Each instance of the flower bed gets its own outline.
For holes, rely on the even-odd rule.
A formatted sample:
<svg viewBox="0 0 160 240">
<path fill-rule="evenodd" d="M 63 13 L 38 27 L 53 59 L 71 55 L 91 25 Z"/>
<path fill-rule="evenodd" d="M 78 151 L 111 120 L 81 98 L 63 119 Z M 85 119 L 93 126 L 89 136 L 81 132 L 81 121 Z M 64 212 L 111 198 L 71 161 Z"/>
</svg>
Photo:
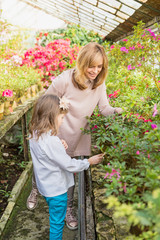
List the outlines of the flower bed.
<svg viewBox="0 0 160 240">
<path fill-rule="evenodd" d="M 123 239 L 159 239 L 160 235 L 159 228 L 159 205 L 160 193 L 159 189 L 160 183 L 160 169 L 159 165 L 160 159 L 160 117 L 159 86 L 160 88 L 158 62 L 160 46 L 160 36 L 156 36 L 150 29 L 143 30 L 143 25 L 141 22 L 136 29 L 133 36 L 113 45 L 106 45 L 110 62 L 109 75 L 106 81 L 108 97 L 112 106 L 122 107 L 124 111 L 122 115 L 116 115 L 105 118 L 96 111 L 89 121 L 91 129 L 91 133 L 94 140 L 94 147 L 97 151 L 106 153 L 105 158 L 101 166 L 103 174 L 99 180 L 100 188 L 106 188 L 106 201 L 108 208 L 115 208 L 115 212 L 114 216 L 122 217 L 126 216 L 130 226 L 130 235 Z M 99 235 L 99 239 L 104 239 Z"/>
<path fill-rule="evenodd" d="M 72 47 L 70 46 L 70 42 L 69 38 L 68 40 L 59 39 L 53 41 L 49 43 L 44 47 L 37 45 L 33 48 L 27 50 L 24 54 L 22 65 L 26 65 L 40 70 L 42 77 L 43 85 L 46 89 L 58 74 L 59 75 L 62 71 L 63 71 L 68 68 L 70 68 L 74 66 L 75 62 L 79 49 L 77 46 Z"/>
<path fill-rule="evenodd" d="M 48 88 L 49 85 L 56 76 L 66 69 L 74 66 L 77 55 L 79 48 L 76 46 L 71 47 L 70 45 L 71 41 L 69 39 L 65 40 L 61 39 L 55 40 L 49 43 L 44 47 L 40 46 L 36 43 L 34 47 L 27 50 L 21 55 L 16 54 L 15 44 L 14 44 L 15 39 L 11 39 L 9 42 L 2 44 L 1 49 L 0 70 L 1 77 L 0 84 L 1 82 L 0 99 L 0 120 L 6 115 L 10 114 L 18 104 L 23 104 L 27 98 L 33 97 L 36 93 L 44 88 Z M 12 47 L 13 49 L 8 48 Z"/>
</svg>

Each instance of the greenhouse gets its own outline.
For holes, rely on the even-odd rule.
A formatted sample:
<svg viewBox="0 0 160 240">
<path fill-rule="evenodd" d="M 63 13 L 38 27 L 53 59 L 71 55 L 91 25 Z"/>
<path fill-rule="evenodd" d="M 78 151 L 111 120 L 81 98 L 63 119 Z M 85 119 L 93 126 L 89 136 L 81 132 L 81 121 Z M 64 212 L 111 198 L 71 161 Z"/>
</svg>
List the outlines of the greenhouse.
<svg viewBox="0 0 160 240">
<path fill-rule="evenodd" d="M 0 240 L 39 240 L 43 239 L 60 240 L 160 240 L 160 234 L 160 0 L 11 0 L 0 0 L 0 41 L 0 156 Z"/>
</svg>

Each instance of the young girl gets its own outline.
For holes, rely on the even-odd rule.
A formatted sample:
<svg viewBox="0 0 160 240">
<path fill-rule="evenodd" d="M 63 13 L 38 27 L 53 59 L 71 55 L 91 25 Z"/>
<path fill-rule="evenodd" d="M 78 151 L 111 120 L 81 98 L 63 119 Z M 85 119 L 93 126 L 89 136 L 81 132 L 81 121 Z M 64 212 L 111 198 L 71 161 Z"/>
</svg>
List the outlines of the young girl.
<svg viewBox="0 0 160 240">
<path fill-rule="evenodd" d="M 103 158 L 103 154 L 96 155 L 88 159 L 81 160 L 77 160 L 71 157 L 66 153 L 65 149 L 66 143 L 61 141 L 56 135 L 65 115 L 68 111 L 68 104 L 65 98 L 61 99 L 54 95 L 45 95 L 40 97 L 35 105 L 32 118 L 29 127 L 30 138 L 29 139 L 30 148 L 33 164 L 36 182 L 39 191 L 44 197 L 49 207 L 50 231 L 50 240 L 61 240 L 63 232 L 64 222 L 67 206 L 67 192 L 70 187 L 74 185 L 74 180 L 73 173 L 82 171 L 88 169 L 90 164 L 98 164 L 101 160 Z"/>
</svg>

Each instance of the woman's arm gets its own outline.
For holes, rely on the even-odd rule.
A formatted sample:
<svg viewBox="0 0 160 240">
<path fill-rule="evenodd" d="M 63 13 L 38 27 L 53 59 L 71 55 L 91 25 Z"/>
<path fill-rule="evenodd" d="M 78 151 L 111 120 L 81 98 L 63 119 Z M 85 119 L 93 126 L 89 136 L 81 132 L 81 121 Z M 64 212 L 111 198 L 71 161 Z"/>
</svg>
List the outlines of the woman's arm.
<svg viewBox="0 0 160 240">
<path fill-rule="evenodd" d="M 102 90 L 100 94 L 100 98 L 98 103 L 98 107 L 101 114 L 105 116 L 106 116 L 117 113 L 121 113 L 123 110 L 121 108 L 117 108 L 111 107 L 107 98 L 106 89 L 105 83 L 103 83 L 102 88 Z"/>
</svg>

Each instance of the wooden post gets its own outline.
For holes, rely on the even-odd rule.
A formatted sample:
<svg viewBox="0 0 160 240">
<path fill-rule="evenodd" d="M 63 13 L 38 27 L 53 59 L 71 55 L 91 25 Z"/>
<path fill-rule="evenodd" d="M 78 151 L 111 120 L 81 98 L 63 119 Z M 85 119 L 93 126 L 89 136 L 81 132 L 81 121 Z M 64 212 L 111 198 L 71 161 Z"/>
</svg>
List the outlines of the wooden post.
<svg viewBox="0 0 160 240">
<path fill-rule="evenodd" d="M 26 114 L 24 114 L 21 119 L 22 129 L 23 140 L 24 152 L 24 159 L 25 161 L 29 161 L 28 148 L 28 142 L 26 138 L 27 136 L 27 129 L 26 118 Z"/>
</svg>

